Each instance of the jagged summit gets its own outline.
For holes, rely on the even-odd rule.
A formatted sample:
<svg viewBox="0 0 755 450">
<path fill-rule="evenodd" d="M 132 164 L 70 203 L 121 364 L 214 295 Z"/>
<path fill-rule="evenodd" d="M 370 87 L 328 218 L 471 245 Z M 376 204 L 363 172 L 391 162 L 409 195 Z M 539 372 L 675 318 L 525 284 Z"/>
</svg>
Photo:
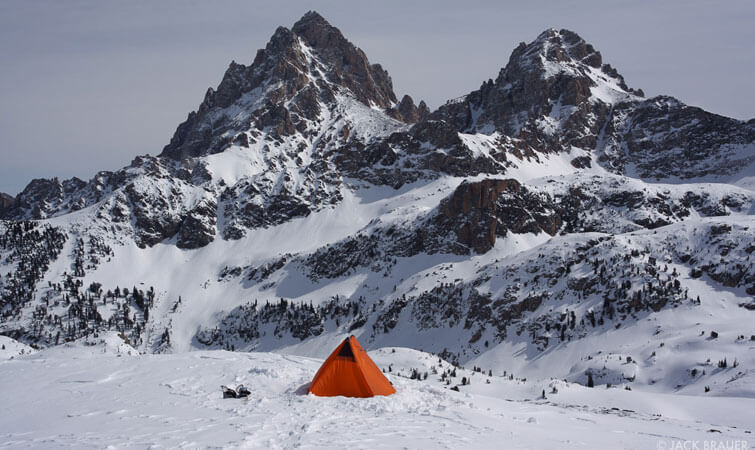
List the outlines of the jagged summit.
<svg viewBox="0 0 755 450">
<path fill-rule="evenodd" d="M 582 62 L 592 67 L 600 68 L 602 64 L 602 57 L 599 51 L 596 51 L 592 45 L 588 43 L 575 32 L 565 29 L 558 30 L 553 27 L 544 31 L 529 45 L 521 42 L 517 50 L 521 48 L 525 50 L 525 54 L 531 57 L 535 55 L 544 56 L 547 60 L 558 61 L 567 61 L 571 59 Z M 510 59 L 515 60 L 516 50 Z"/>
<path fill-rule="evenodd" d="M 313 10 L 308 10 L 294 25 L 295 28 L 298 25 L 316 24 L 318 26 L 332 27 L 328 21 L 321 15 L 317 11 Z"/>
<path fill-rule="evenodd" d="M 309 11 L 292 27 L 291 31 L 298 36 L 322 58 L 324 62 L 336 69 L 328 74 L 335 83 L 343 84 L 356 94 L 361 102 L 385 108 L 390 108 L 394 106 L 397 100 L 392 87 L 392 80 L 386 71 L 378 64 L 370 64 L 364 52 L 348 41 L 339 30 L 328 23 L 324 18 L 314 11 Z"/>
<path fill-rule="evenodd" d="M 337 28 L 331 25 L 328 21 L 315 11 L 308 11 L 292 26 L 291 31 L 300 36 L 313 48 L 320 49 L 348 44 L 348 42 Z"/>
<path fill-rule="evenodd" d="M 477 90 L 442 107 L 436 116 L 452 122 L 460 131 L 490 133 L 497 131 L 513 136 L 540 134 L 539 140 L 549 141 L 548 137 L 558 130 L 558 123 L 579 111 L 584 115 L 593 112 L 596 103 L 604 104 L 597 109 L 607 109 L 612 104 L 637 97 L 642 97 L 643 93 L 629 88 L 620 74 L 608 64 L 603 64 L 602 54 L 573 31 L 565 30 L 547 29 L 529 44 L 520 43 L 513 51 L 506 66 L 501 69 L 495 80 L 488 80 Z M 545 116 L 550 123 L 538 123 Z M 589 128 L 593 124 L 581 122 Z"/>
<path fill-rule="evenodd" d="M 567 30 L 547 29 L 529 44 L 520 43 L 513 51 L 506 65 L 499 72 L 496 78 L 484 82 L 480 88 L 463 97 L 448 102 L 428 117 L 461 133 L 507 136 L 507 140 L 501 142 L 502 151 L 522 155 L 570 151 L 572 147 L 595 149 L 600 133 L 614 105 L 621 102 L 641 100 L 642 92 L 629 89 L 624 80 L 610 65 L 604 64 L 600 52 L 574 32 Z"/>
<path fill-rule="evenodd" d="M 508 63 L 499 74 L 497 82 L 506 80 L 507 73 L 521 71 L 538 73 L 542 77 L 549 78 L 565 73 L 585 76 L 593 78 L 588 68 L 597 69 L 617 85 L 623 91 L 642 97 L 642 91 L 630 89 L 626 84 L 622 76 L 609 64 L 603 64 L 602 54 L 576 33 L 566 29 L 557 30 L 552 28 L 544 31 L 531 44 L 520 43 L 518 47 L 513 51 Z M 599 83 L 599 79 L 594 82 Z"/>
<path fill-rule="evenodd" d="M 390 76 L 379 64 L 371 64 L 364 53 L 345 38 L 339 30 L 331 25 L 316 12 L 310 11 L 294 24 L 292 29 L 279 26 L 264 49 L 258 51 L 251 65 L 231 63 L 217 89 L 209 89 L 197 111 L 190 113 L 186 121 L 180 125 L 161 155 L 177 160 L 220 152 L 234 142 L 246 143 L 260 133 L 269 133 L 275 138 L 304 132 L 321 119 L 322 109 L 333 109 L 337 96 L 348 96 L 369 107 L 381 109 L 395 119 L 414 122 L 421 116 L 413 104 L 399 109 Z M 252 137 L 244 134 L 251 129 Z"/>
<path fill-rule="evenodd" d="M 620 74 L 609 64 L 604 63 L 601 53 L 574 32 L 566 30 L 547 29 L 529 44 L 519 43 L 495 80 L 489 79 L 478 89 L 465 96 L 449 101 L 428 117 L 436 123 L 435 128 L 464 133 L 507 137 L 499 142 L 502 150 L 519 155 L 533 156 L 539 153 L 570 152 L 576 148 L 596 153 L 600 163 L 610 170 L 619 173 L 634 171 L 641 177 L 658 179 L 677 177 L 686 179 L 704 176 L 732 175 L 755 160 L 752 154 L 753 127 L 739 121 L 711 114 L 668 97 L 645 98 L 642 90 L 630 88 Z M 589 158 L 572 162 L 579 167 L 590 164 Z M 684 150 L 685 158 L 673 157 L 679 148 Z M 668 128 L 669 120 L 680 128 Z"/>
</svg>

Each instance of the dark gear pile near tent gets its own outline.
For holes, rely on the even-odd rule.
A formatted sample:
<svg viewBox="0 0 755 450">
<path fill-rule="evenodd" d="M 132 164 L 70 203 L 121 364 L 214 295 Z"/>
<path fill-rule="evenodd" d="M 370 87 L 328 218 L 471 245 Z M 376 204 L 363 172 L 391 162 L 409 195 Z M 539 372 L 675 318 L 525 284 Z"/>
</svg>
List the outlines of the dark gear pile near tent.
<svg viewBox="0 0 755 450">
<path fill-rule="evenodd" d="M 390 381 L 386 378 L 359 343 L 353 335 L 344 340 L 325 361 L 314 377 L 308 391 L 319 396 L 371 397 L 377 395 L 390 395 L 396 392 Z"/>
</svg>

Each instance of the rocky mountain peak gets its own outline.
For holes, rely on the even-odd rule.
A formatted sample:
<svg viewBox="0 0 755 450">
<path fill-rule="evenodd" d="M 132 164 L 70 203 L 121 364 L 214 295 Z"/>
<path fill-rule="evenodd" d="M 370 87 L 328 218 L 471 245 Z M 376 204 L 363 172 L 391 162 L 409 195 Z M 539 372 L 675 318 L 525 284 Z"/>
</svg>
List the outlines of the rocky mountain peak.
<svg viewBox="0 0 755 450">
<path fill-rule="evenodd" d="M 305 42 L 329 69 L 328 74 L 329 79 L 348 88 L 365 104 L 389 108 L 393 106 L 397 101 L 392 85 L 392 80 L 386 71 L 378 64 L 370 64 L 364 52 L 347 40 L 337 28 L 331 25 L 321 16 L 316 12 L 310 11 L 292 26 L 291 31 Z"/>
<path fill-rule="evenodd" d="M 419 105 L 415 105 L 414 101 L 410 95 L 404 95 L 401 100 L 396 106 L 388 112 L 393 117 L 407 123 L 415 123 L 427 117 L 430 113 L 429 108 L 424 101 L 420 101 Z"/>
<path fill-rule="evenodd" d="M 602 57 L 600 52 L 574 32 L 564 29 L 560 30 L 549 29 L 542 32 L 531 44 L 520 43 L 511 56 L 509 63 L 515 63 L 520 60 L 530 62 L 542 58 L 547 61 L 560 62 L 578 61 L 595 68 L 600 68 L 602 64 Z M 531 64 L 536 67 L 539 64 Z"/>
<path fill-rule="evenodd" d="M 515 153 L 548 152 L 567 150 L 574 146 L 586 149 L 595 148 L 601 128 L 615 103 L 639 100 L 643 92 L 630 89 L 615 69 L 604 63 L 600 52 L 574 32 L 567 30 L 547 29 L 529 44 L 521 43 L 513 51 L 506 66 L 501 69 L 496 79 L 484 82 L 480 88 L 461 98 L 447 103 L 429 117 L 445 121 L 463 133 L 504 134 L 516 139 Z"/>
<path fill-rule="evenodd" d="M 86 182 L 76 177 L 61 181 L 56 177 L 49 179 L 33 179 L 15 198 L 4 194 L 0 195 L 0 217 L 25 217 L 33 219 L 42 219 L 50 216 L 58 205 L 67 199 L 71 201 L 66 205 L 69 210 L 73 211 L 81 208 L 83 204 L 80 199 L 72 200 L 67 197 L 86 186 Z"/>
<path fill-rule="evenodd" d="M 318 120 L 323 106 L 329 108 L 333 106 L 338 95 L 347 95 L 368 106 L 380 108 L 402 121 L 404 116 L 394 111 L 397 101 L 390 76 L 379 64 L 371 64 L 364 53 L 345 38 L 339 30 L 331 25 L 316 12 L 310 11 L 294 24 L 292 29 L 279 26 L 264 49 L 258 51 L 251 65 L 247 65 L 231 62 L 217 88 L 208 90 L 198 110 L 189 114 L 187 120 L 178 127 L 170 143 L 165 147 L 161 156 L 181 159 L 219 152 L 239 139 L 247 143 L 249 138 L 240 135 L 248 131 L 250 122 L 256 135 L 264 129 L 271 131 L 276 138 L 293 134 L 298 131 L 303 133 L 310 123 Z M 234 105 L 233 114 L 224 110 Z"/>
<path fill-rule="evenodd" d="M 604 77 L 602 81 L 614 84 L 621 90 L 639 96 L 644 96 L 640 90 L 635 91 L 629 88 L 620 74 L 608 64 L 603 64 L 602 54 L 576 33 L 565 29 L 548 29 L 543 32 L 532 42 L 528 44 L 522 43 L 513 51 L 508 63 L 501 71 L 495 82 L 499 84 L 509 82 L 525 73 L 539 76 L 545 79 L 560 76 L 590 78 L 593 85 L 601 83 L 600 77 Z"/>
<path fill-rule="evenodd" d="M 305 40 L 310 47 L 317 49 L 322 49 L 332 47 L 346 46 L 349 44 L 340 31 L 315 11 L 308 11 L 292 26 L 291 31 Z"/>
</svg>

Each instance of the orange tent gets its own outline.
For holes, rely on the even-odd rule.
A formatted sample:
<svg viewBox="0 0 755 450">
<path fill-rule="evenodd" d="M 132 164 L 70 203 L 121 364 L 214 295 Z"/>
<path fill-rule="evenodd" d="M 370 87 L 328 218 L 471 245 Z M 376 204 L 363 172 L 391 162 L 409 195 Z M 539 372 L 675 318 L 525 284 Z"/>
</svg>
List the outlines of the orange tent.
<svg viewBox="0 0 755 450">
<path fill-rule="evenodd" d="M 390 395 L 396 392 L 392 385 L 368 355 L 358 342 L 353 335 L 344 340 L 325 361 L 314 377 L 308 391 L 318 396 L 371 397 L 377 395 Z"/>
</svg>

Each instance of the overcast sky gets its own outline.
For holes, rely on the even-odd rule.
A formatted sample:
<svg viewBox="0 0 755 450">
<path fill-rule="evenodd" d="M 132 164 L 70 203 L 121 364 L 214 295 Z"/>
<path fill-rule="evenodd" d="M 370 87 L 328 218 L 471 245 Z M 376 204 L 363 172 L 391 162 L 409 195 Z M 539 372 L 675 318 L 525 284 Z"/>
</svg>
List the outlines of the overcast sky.
<svg viewBox="0 0 755 450">
<path fill-rule="evenodd" d="M 230 60 L 250 64 L 258 48 L 263 47 L 278 25 L 289 27 L 310 8 L 319 12 L 367 54 L 371 62 L 379 62 L 391 74 L 397 96 L 408 93 L 417 101 L 424 99 L 433 109 L 446 100 L 478 88 L 482 81 L 495 77 L 519 41 L 530 41 L 548 27 L 572 29 L 593 45 L 625 78 L 630 87 L 642 88 L 647 95 L 669 94 L 710 111 L 740 119 L 755 118 L 755 90 L 752 82 L 755 71 L 755 0 L 576 1 L 399 1 L 359 2 L 351 0 L 335 1 L 59 1 L 0 0 L 0 192 L 17 193 L 33 178 L 77 176 L 86 180 L 99 170 L 115 170 L 129 163 L 136 154 L 159 154 L 177 126 L 201 101 L 207 86 L 217 86 Z"/>
</svg>

